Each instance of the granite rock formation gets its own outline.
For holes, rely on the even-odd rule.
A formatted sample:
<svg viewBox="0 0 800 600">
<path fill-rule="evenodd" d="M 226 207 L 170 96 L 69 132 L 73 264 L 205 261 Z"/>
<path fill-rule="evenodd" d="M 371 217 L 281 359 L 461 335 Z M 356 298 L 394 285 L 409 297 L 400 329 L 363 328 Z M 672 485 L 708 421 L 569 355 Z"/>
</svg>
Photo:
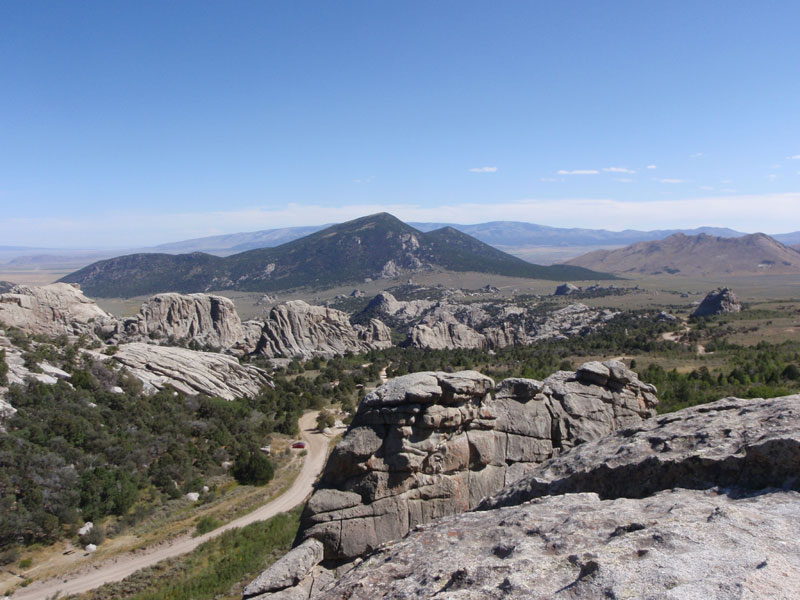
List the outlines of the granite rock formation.
<svg viewBox="0 0 800 600">
<path fill-rule="evenodd" d="M 390 331 L 383 323 L 376 319 L 372 319 L 367 326 L 352 325 L 347 314 L 336 309 L 310 305 L 305 302 L 297 300 L 284 303 L 273 308 L 264 326 L 255 352 L 270 357 L 278 356 L 308 358 L 315 356 L 331 357 L 349 352 L 358 353 L 377 348 L 385 348 L 392 345 Z"/>
<path fill-rule="evenodd" d="M 242 342 L 244 337 L 242 324 L 232 301 L 225 297 L 203 294 L 189 294 L 165 293 L 150 297 L 142 306 L 137 316 L 125 321 L 126 337 L 140 336 L 189 340 L 204 346 L 222 349 L 228 349 Z"/>
<path fill-rule="evenodd" d="M 554 293 L 555 296 L 563 296 L 572 294 L 580 291 L 580 288 L 572 284 L 567 282 L 557 287 Z"/>
<path fill-rule="evenodd" d="M 380 549 L 322 593 L 311 596 L 316 599 L 393 599 L 442 597 L 467 599 L 568 598 L 645 598 L 679 600 L 766 598 L 787 600 L 800 597 L 800 494 L 781 490 L 740 498 L 723 490 L 704 491 L 678 489 L 661 492 L 644 500 L 621 499 L 603 500 L 591 492 L 542 498 L 526 504 L 487 512 L 470 512 L 419 528 L 404 539 Z"/>
<path fill-rule="evenodd" d="M 800 394 L 783 398 L 746 400 L 730 398 L 655 418 L 576 447 L 534 468 L 525 478 L 482 503 L 479 510 L 416 528 L 407 538 L 384 546 L 316 598 L 431 597 L 444 591 L 460 598 L 517 598 L 562 596 L 572 598 L 795 598 L 800 592 L 800 455 Z"/>
<path fill-rule="evenodd" d="M 560 309 L 545 313 L 535 312 L 535 306 L 519 305 L 503 301 L 462 303 L 452 301 L 453 294 L 440 301 L 424 300 L 399 301 L 387 291 L 374 296 L 361 315 L 377 315 L 403 330 L 407 330 L 407 337 L 403 345 L 428 349 L 481 348 L 495 349 L 513 345 L 525 345 L 542 339 L 561 338 L 586 333 L 601 326 L 618 313 L 610 310 L 597 310 L 580 303 L 572 304 Z"/>
<path fill-rule="evenodd" d="M 97 306 L 95 302 L 83 294 L 77 286 L 63 283 L 41 286 L 15 285 L 9 293 L 0 294 L 0 324 L 10 327 L 15 327 L 26 333 L 56 337 L 62 335 L 81 335 L 94 336 L 95 331 L 105 326 L 114 329 L 117 325 L 114 317 Z"/>
<path fill-rule="evenodd" d="M 729 288 L 725 287 L 711 292 L 707 295 L 692 315 L 694 317 L 704 317 L 726 313 L 737 313 L 741 311 L 742 306 L 735 295 Z"/>
<path fill-rule="evenodd" d="M 347 433 L 333 452 L 303 516 L 300 539 L 313 537 L 323 542 L 327 559 L 351 560 L 389 540 L 399 538 L 419 524 L 476 507 L 481 500 L 522 477 L 533 466 L 569 448 L 597 438 L 616 429 L 637 425 L 655 413 L 655 388 L 640 382 L 635 374 L 616 361 L 587 363 L 575 372 L 558 372 L 545 380 L 507 379 L 495 387 L 492 380 L 475 371 L 418 373 L 393 379 L 364 398 Z"/>
<path fill-rule="evenodd" d="M 146 392 L 154 393 L 168 385 L 183 393 L 190 395 L 202 394 L 220 397 L 227 400 L 233 400 L 240 397 L 251 397 L 257 395 L 263 386 L 272 384 L 266 372 L 253 366 L 240 364 L 236 358 L 218 353 L 195 351 L 183 348 L 152 345 L 138 342 L 120 345 L 117 351 L 111 356 L 98 352 L 88 353 L 97 360 L 110 361 L 124 367 L 144 383 Z"/>
</svg>

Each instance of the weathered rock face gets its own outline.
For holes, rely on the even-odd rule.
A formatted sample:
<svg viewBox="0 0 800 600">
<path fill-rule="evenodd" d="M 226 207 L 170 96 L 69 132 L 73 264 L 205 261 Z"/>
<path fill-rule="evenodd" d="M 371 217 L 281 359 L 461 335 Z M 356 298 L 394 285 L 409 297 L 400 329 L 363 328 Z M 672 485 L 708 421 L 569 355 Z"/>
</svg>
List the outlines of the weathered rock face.
<svg viewBox="0 0 800 600">
<path fill-rule="evenodd" d="M 384 546 L 316 598 L 390 598 L 431 597 L 446 591 L 458 598 L 532 598 L 564 596 L 571 598 L 796 598 L 800 593 L 800 495 L 800 459 L 800 395 L 766 400 L 727 399 L 655 418 L 576 447 L 534 468 L 522 481 L 480 504 L 483 510 L 455 516 L 418 528 L 403 540 Z M 590 371 L 601 378 L 604 374 L 593 365 Z"/>
<path fill-rule="evenodd" d="M 575 303 L 538 318 L 528 327 L 528 341 L 536 341 L 546 339 L 560 339 L 575 335 L 582 335 L 600 326 L 614 317 L 619 313 L 607 309 L 601 310 L 593 309 L 581 303 Z"/>
<path fill-rule="evenodd" d="M 697 317 L 711 316 L 713 315 L 732 312 L 741 312 L 742 306 L 735 295 L 728 287 L 718 289 L 709 293 L 704 299 L 695 311 L 692 316 Z"/>
<path fill-rule="evenodd" d="M 373 319 L 366 327 L 352 325 L 346 313 L 333 309 L 320 306 L 313 306 L 301 301 L 290 301 L 273 308 L 263 328 L 256 352 L 271 357 L 278 356 L 310 358 L 317 355 L 329 357 L 350 352 L 357 353 L 376 348 L 385 348 L 391 346 L 391 337 L 389 329 L 377 319 Z"/>
<path fill-rule="evenodd" d="M 394 317 L 402 322 L 409 322 L 420 317 L 423 313 L 431 308 L 436 302 L 428 300 L 399 301 L 390 293 L 385 291 L 376 295 L 364 309 L 372 314 L 376 314 L 390 316 Z"/>
<path fill-rule="evenodd" d="M 84 295 L 78 287 L 63 282 L 42 286 L 32 286 L 16 285 L 9 293 L 0 294 L 0 324 L 15 327 L 29 334 L 36 334 L 49 336 L 72 335 L 94 335 L 94 331 L 105 325 L 115 327 L 116 321 L 113 316 L 99 308 L 95 302 Z"/>
<path fill-rule="evenodd" d="M 511 378 L 498 384 L 495 399 L 490 395 L 495 388 L 492 380 L 472 370 L 456 373 L 428 372 L 399 377 L 376 389 L 363 400 L 347 434 L 331 455 L 316 492 L 312 495 L 303 517 L 299 539 L 313 537 L 323 542 L 327 559 L 353 559 L 391 539 L 397 539 L 419 524 L 476 507 L 481 500 L 517 480 L 537 464 L 566 449 L 620 428 L 634 426 L 655 413 L 655 388 L 640 382 L 634 373 L 617 362 L 602 363 L 588 363 L 576 372 L 558 372 L 543 382 Z"/>
<path fill-rule="evenodd" d="M 320 563 L 323 557 L 323 545 L 317 540 L 310 538 L 289 552 L 274 563 L 256 579 L 246 586 L 242 593 L 244 598 L 256 598 L 263 594 L 268 594 L 272 595 L 276 592 L 297 586 L 302 582 L 316 565 Z M 307 598 L 311 590 L 309 589 L 303 597 Z"/>
<path fill-rule="evenodd" d="M 222 349 L 230 348 L 243 341 L 244 335 L 242 324 L 232 301 L 225 297 L 203 294 L 187 294 L 167 293 L 153 296 L 143 304 L 138 315 L 125 321 L 125 331 L 130 336 L 137 335 L 192 340 L 202 345 Z"/>
<path fill-rule="evenodd" d="M 430 325 L 424 324 L 417 325 L 411 328 L 408 335 L 408 344 L 418 348 L 437 349 L 476 348 L 485 348 L 487 344 L 486 337 L 463 323 L 439 321 Z"/>
<path fill-rule="evenodd" d="M 560 296 L 569 295 L 580 291 L 580 288 L 570 283 L 565 283 L 558 286 L 555 291 L 553 295 Z"/>
<path fill-rule="evenodd" d="M 800 489 L 800 395 L 781 398 L 749 400 L 726 399 L 658 417 L 581 446 L 566 454 L 554 458 L 535 470 L 523 480 L 483 502 L 482 509 L 514 504 L 545 495 L 579 492 L 596 492 L 603 498 L 629 497 L 642 498 L 664 489 L 681 487 L 702 489 L 716 485 L 733 486 L 756 490 L 782 484 L 794 478 L 792 486 Z"/>
<path fill-rule="evenodd" d="M 482 513 L 466 513 L 417 530 L 406 538 L 378 551 L 314 599 L 393 599 L 446 597 L 468 599 L 550 598 L 651 598 L 683 600 L 758 598 L 790 599 L 800 597 L 800 493 L 777 491 L 739 500 L 722 494 L 677 489 L 642 500 L 601 500 L 594 494 L 574 494 L 539 499 L 525 505 Z"/>
<path fill-rule="evenodd" d="M 142 343 L 132 343 L 119 345 L 119 350 L 110 357 L 97 351 L 90 354 L 97 360 L 110 360 L 123 366 L 144 383 L 146 391 L 153 392 L 169 385 L 182 392 L 190 395 L 203 394 L 220 397 L 227 400 L 233 400 L 239 397 L 251 397 L 257 395 L 263 386 L 272 384 L 265 372 L 255 367 L 241 364 L 233 357 L 216 353 L 194 351 L 183 348 L 160 346 Z"/>
</svg>

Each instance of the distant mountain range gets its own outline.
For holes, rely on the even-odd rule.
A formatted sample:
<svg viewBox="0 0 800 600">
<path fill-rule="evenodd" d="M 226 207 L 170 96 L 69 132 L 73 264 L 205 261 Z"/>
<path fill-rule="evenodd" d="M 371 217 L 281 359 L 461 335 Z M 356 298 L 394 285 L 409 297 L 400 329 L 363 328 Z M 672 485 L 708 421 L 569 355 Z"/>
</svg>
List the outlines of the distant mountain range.
<svg viewBox="0 0 800 600">
<path fill-rule="evenodd" d="M 727 228 L 709 227 L 642 231 L 636 230 L 611 231 L 580 228 L 560 228 L 515 221 L 495 221 L 480 224 L 466 225 L 449 223 L 411 222 L 407 224 L 424 233 L 445 227 L 451 227 L 490 245 L 506 249 L 510 248 L 562 246 L 623 246 L 642 241 L 651 241 L 665 238 L 676 233 L 691 235 L 706 234 L 719 237 L 742 237 L 746 233 Z M 183 253 L 200 251 L 223 256 L 252 249 L 276 246 L 324 229 L 330 225 L 293 227 L 199 238 L 151 247 L 147 251 L 171 253 Z M 786 244 L 800 243 L 800 231 L 791 233 L 774 235 L 774 239 Z"/>
<path fill-rule="evenodd" d="M 635 230 L 614 231 L 577 228 L 560 228 L 516 221 L 496 221 L 471 225 L 420 222 L 408 224 L 422 232 L 427 232 L 444 227 L 451 227 L 497 248 L 529 260 L 541 261 L 547 264 L 577 255 L 582 247 L 611 249 L 642 241 L 652 241 L 666 238 L 676 233 L 691 235 L 706 234 L 719 237 L 740 237 L 748 234 L 728 228 L 707 227 L 645 231 Z M 324 229 L 330 225 L 281 228 L 204 237 L 145 247 L 122 250 L 77 250 L 0 246 L 0 264 L 4 263 L 13 268 L 78 268 L 98 260 L 136 253 L 158 253 L 177 254 L 201 252 L 218 256 L 227 256 L 253 249 L 275 247 Z M 784 244 L 800 244 L 800 231 L 771 236 Z M 537 248 L 560 248 L 556 251 L 530 251 Z"/>
<path fill-rule="evenodd" d="M 519 277 L 553 280 L 609 279 L 613 277 L 578 267 L 560 265 L 548 266 L 534 265 L 497 249 L 451 227 L 445 227 L 425 232 L 408 225 L 385 212 L 332 226 L 273 248 L 261 248 L 221 257 L 199 252 L 175 255 L 163 253 L 140 253 L 100 261 L 64 277 L 61 281 L 79 283 L 88 295 L 102 297 L 127 297 L 168 291 L 193 292 L 216 290 L 273 291 L 302 287 L 323 288 L 345 283 L 362 281 L 367 278 L 389 278 L 432 268 L 454 271 L 472 271 Z"/>
<path fill-rule="evenodd" d="M 800 252 L 764 234 L 753 234 L 740 237 L 722 237 L 703 234 L 690 236 L 678 233 L 661 240 L 637 243 L 615 250 L 597 250 L 567 261 L 564 264 L 620 274 L 647 274 L 651 275 L 668 274 L 696 277 L 723 275 L 745 275 L 769 273 L 780 274 L 800 274 Z"/>
</svg>

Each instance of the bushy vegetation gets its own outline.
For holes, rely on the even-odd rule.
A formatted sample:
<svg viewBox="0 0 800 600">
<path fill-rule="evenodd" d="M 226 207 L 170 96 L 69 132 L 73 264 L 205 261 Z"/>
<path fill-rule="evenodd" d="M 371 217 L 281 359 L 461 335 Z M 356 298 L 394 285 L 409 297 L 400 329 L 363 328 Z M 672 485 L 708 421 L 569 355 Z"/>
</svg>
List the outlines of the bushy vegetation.
<svg viewBox="0 0 800 600">
<path fill-rule="evenodd" d="M 8 366 L 6 362 L 6 353 L 5 349 L 0 349 L 0 385 L 5 385 L 7 382 Z"/>
<path fill-rule="evenodd" d="M 230 530 L 204 543 L 191 553 L 168 560 L 138 572 L 122 582 L 106 585 L 84 594 L 85 600 L 197 600 L 203 598 L 240 598 L 241 588 L 289 549 L 299 526 L 300 508 L 280 514 L 266 521 L 258 522 L 239 529 Z"/>
<path fill-rule="evenodd" d="M 265 444 L 273 432 L 297 434 L 297 420 L 305 408 L 327 404 L 325 393 L 311 394 L 312 384 L 303 378 L 277 380 L 275 390 L 266 387 L 258 397 L 229 402 L 218 398 L 185 396 L 169 388 L 149 397 L 142 394 L 140 382 L 124 372 L 114 372 L 101 364 L 83 361 L 65 365 L 71 372 L 71 386 L 62 381 L 53 386 L 31 381 L 25 386 L 12 386 L 7 397 L 18 412 L 5 422 L 6 432 L 0 433 L 0 549 L 19 543 L 50 542 L 73 533 L 86 520 L 97 521 L 114 514 L 130 525 L 150 513 L 153 507 L 192 491 L 200 491 L 209 477 L 224 475 L 226 461 L 234 462 L 234 474 L 243 483 L 262 484 L 270 480 L 274 471 L 271 460 L 256 449 Z M 108 391 L 115 386 L 123 388 L 123 394 Z"/>
</svg>

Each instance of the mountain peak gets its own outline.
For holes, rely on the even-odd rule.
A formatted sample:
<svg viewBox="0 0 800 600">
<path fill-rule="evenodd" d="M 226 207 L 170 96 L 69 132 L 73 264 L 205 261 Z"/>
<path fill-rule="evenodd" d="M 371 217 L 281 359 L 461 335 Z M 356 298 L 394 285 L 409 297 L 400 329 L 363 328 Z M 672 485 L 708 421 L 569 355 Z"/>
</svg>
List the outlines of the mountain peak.
<svg viewBox="0 0 800 600">
<path fill-rule="evenodd" d="M 703 276 L 770 274 L 800 274 L 800 255 L 766 234 L 758 233 L 735 238 L 714 236 L 704 233 L 697 235 L 688 235 L 677 233 L 664 239 L 650 242 L 640 242 L 617 250 L 591 253 L 569 260 L 565 264 L 623 274 L 679 274 L 683 276 Z"/>
<path fill-rule="evenodd" d="M 497 249 L 451 227 L 423 233 L 384 211 L 335 225 L 273 248 L 259 248 L 220 258 L 202 254 L 166 255 L 138 254 L 133 262 L 128 255 L 93 264 L 65 277 L 62 281 L 79 283 L 89 294 L 100 297 L 117 296 L 127 297 L 168 291 L 191 292 L 233 290 L 266 292 L 303 287 L 324 288 L 346 283 L 356 283 L 368 278 L 392 278 L 434 268 L 452 271 L 472 271 L 510 276 L 554 280 L 604 279 L 610 276 L 575 267 L 558 266 L 546 267 L 532 264 Z"/>
</svg>

